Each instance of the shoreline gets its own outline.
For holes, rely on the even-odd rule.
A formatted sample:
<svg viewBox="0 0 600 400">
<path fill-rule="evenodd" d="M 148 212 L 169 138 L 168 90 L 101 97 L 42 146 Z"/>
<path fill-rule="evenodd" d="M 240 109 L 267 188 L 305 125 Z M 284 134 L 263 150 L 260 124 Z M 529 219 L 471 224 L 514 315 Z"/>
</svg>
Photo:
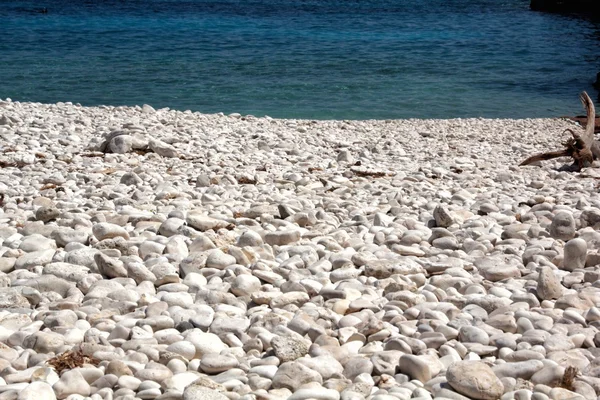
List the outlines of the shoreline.
<svg viewBox="0 0 600 400">
<path fill-rule="evenodd" d="M 542 162 L 539 166 L 517 167 L 527 156 L 554 148 L 575 123 L 559 119 L 339 120 L 320 121 L 255 118 L 152 109 L 148 106 L 110 108 L 0 101 L 0 316 L 1 368 L 0 389 L 6 398 L 56 400 L 128 400 L 231 400 L 282 399 L 366 400 L 505 397 L 594 398 L 600 394 L 600 379 L 596 375 L 600 327 L 600 198 L 596 167 L 574 172 L 561 171 L 565 158 Z"/>
<path fill-rule="evenodd" d="M 93 109 L 115 111 L 131 110 L 142 111 L 146 108 L 151 112 L 192 114 L 196 115 L 219 116 L 247 119 L 259 119 L 299 121 L 309 121 L 318 123 L 323 122 L 375 122 L 398 121 L 431 121 L 438 120 L 442 121 L 461 120 L 505 120 L 509 121 L 530 120 L 572 120 L 577 122 L 586 117 L 578 114 L 568 115 L 562 115 L 543 117 L 525 117 L 521 118 L 485 117 L 478 116 L 466 117 L 432 118 L 427 117 L 421 118 L 417 117 L 401 118 L 380 118 L 358 119 L 325 119 L 303 118 L 288 118 L 272 117 L 268 115 L 260 116 L 252 114 L 244 114 L 237 112 L 222 112 L 207 113 L 200 111 L 173 109 L 169 107 L 156 108 L 148 104 L 126 105 L 99 105 L 89 106 L 71 102 L 64 102 L 48 103 L 28 101 L 18 101 L 10 99 L 4 99 L 0 98 L 0 104 L 4 103 L 8 103 L 47 107 L 70 107 L 82 109 Z"/>
</svg>

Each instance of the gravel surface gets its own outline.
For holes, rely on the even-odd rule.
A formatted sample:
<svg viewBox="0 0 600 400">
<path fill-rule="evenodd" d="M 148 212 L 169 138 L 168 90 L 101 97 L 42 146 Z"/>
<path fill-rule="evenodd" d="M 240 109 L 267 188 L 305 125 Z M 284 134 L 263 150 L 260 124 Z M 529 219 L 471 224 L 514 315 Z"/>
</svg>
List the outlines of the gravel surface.
<svg viewBox="0 0 600 400">
<path fill-rule="evenodd" d="M 83 107 L 67 103 L 48 105 L 0 100 L 0 400 L 111 399 L 129 400 L 278 399 L 356 400 L 453 399 L 596 399 L 600 391 L 600 264 L 600 201 L 596 168 L 570 173 L 563 158 L 528 167 L 517 167 L 528 155 L 558 147 L 574 123 L 556 119 L 494 120 L 480 119 L 356 121 L 281 120 L 237 115 L 209 115 L 143 107 Z"/>
</svg>

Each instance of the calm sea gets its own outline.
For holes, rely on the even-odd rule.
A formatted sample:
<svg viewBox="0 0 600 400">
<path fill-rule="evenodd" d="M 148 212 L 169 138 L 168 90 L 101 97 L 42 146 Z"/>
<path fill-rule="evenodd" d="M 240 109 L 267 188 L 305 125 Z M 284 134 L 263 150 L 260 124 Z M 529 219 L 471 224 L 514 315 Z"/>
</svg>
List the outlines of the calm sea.
<svg viewBox="0 0 600 400">
<path fill-rule="evenodd" d="M 0 98 L 40 102 L 69 101 L 86 105 L 128 105 L 141 104 L 210 113 L 219 112 L 290 118 L 333 119 L 490 117 L 497 118 L 544 117 L 583 113 L 577 95 L 584 89 L 596 100 L 599 94 L 591 85 L 600 69 L 600 22 L 578 17 L 529 11 L 529 0 L 107 0 L 0 0 Z"/>
</svg>

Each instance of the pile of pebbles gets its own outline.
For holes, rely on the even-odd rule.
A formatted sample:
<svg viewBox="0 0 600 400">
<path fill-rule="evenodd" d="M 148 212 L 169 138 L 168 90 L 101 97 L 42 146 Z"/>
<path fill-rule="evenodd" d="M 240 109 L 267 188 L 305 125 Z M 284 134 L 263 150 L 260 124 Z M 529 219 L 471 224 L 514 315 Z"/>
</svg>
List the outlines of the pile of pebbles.
<svg viewBox="0 0 600 400">
<path fill-rule="evenodd" d="M 600 205 L 595 168 L 573 173 L 561 169 L 564 159 L 522 169 L 516 165 L 527 156 L 556 147 L 571 122 L 555 119 L 499 120 L 476 119 L 365 121 L 282 120 L 238 115 L 210 115 L 144 107 L 84 107 L 67 103 L 49 105 L 6 101 L 0 103 L 0 400 L 92 400 L 315 399 L 319 400 L 496 399 L 595 399 L 600 393 Z M 56 356 L 71 353 L 86 356 L 67 368 L 56 368 Z"/>
</svg>

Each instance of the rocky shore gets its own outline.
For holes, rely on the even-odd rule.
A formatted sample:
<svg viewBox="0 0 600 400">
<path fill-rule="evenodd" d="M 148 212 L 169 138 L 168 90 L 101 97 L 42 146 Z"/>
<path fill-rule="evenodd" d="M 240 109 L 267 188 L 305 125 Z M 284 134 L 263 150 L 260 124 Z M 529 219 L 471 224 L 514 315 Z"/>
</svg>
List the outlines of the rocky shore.
<svg viewBox="0 0 600 400">
<path fill-rule="evenodd" d="M 0 100 L 0 400 L 92 399 L 96 400 L 309 399 L 335 400 L 480 399 L 524 400 L 595 399 L 600 393 L 600 247 L 599 172 L 592 167 L 577 173 L 560 170 L 562 159 L 520 169 L 517 164 L 531 154 L 553 148 L 573 122 L 556 119 L 504 120 L 468 119 L 442 120 L 340 121 L 282 120 L 235 115 L 209 115 L 143 107 L 83 107 L 67 103 L 48 105 Z"/>
</svg>

